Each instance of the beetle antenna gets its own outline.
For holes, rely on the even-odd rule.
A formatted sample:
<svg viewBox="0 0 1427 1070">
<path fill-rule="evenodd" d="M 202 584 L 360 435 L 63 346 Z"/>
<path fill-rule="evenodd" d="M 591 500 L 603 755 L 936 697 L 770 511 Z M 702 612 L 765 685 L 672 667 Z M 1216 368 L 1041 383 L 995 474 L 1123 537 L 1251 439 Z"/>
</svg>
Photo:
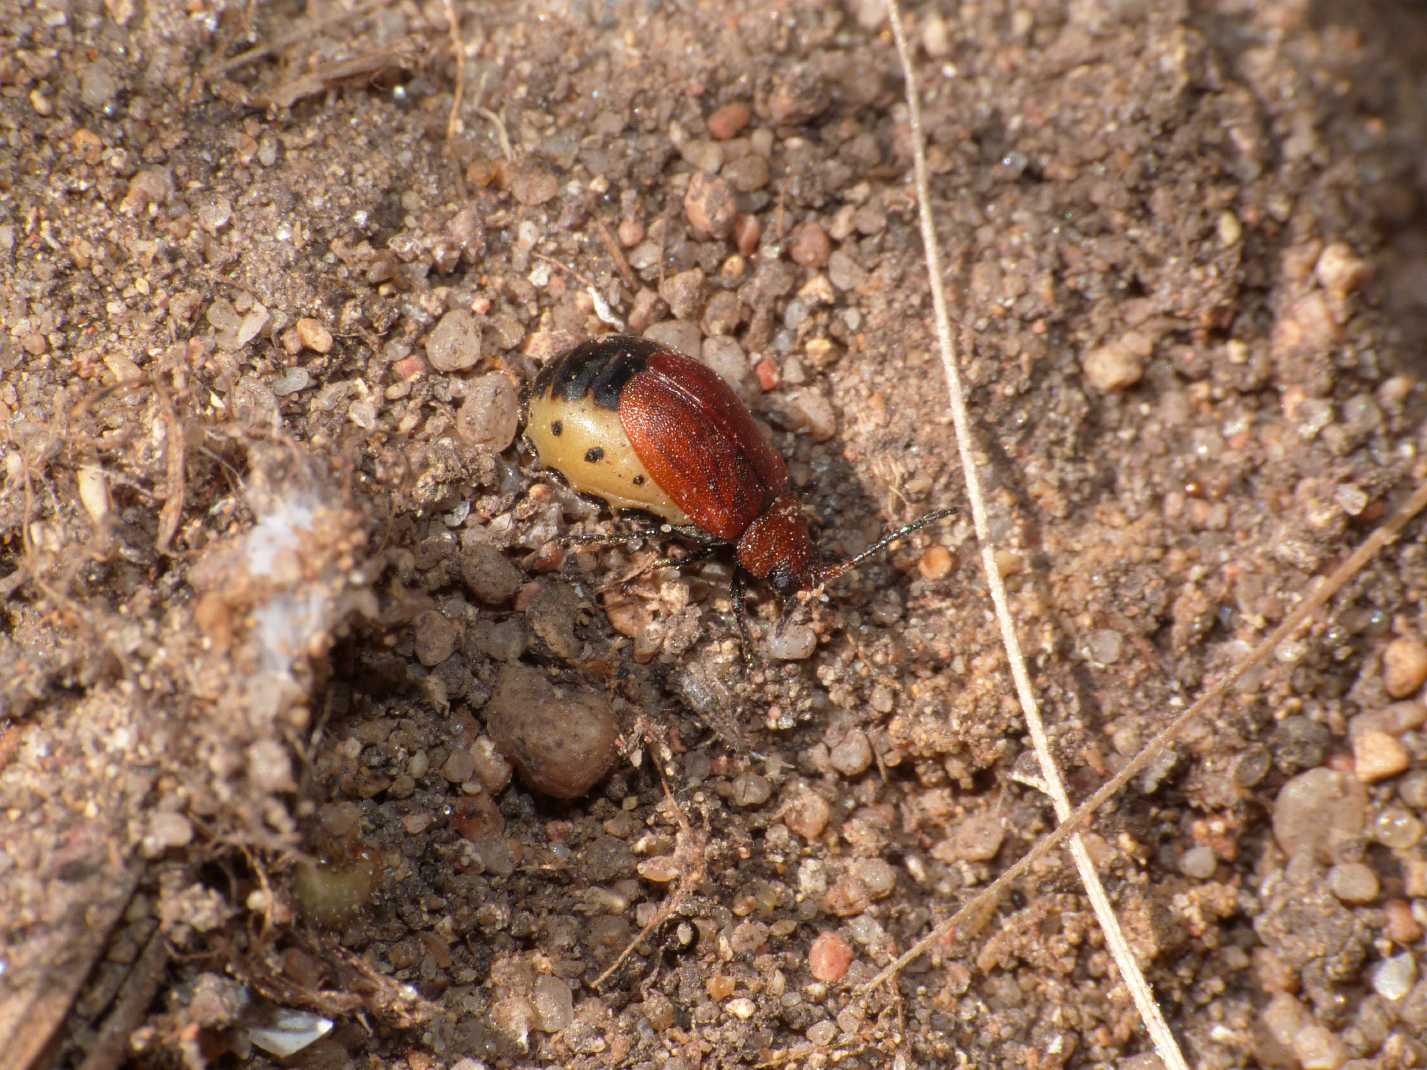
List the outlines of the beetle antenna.
<svg viewBox="0 0 1427 1070">
<path fill-rule="evenodd" d="M 871 546 L 847 560 L 824 569 L 818 579 L 819 585 L 825 584 L 858 567 L 869 559 L 881 553 L 898 540 L 930 524 L 954 514 L 957 510 L 948 508 L 933 511 L 908 524 L 889 532 Z"/>
</svg>

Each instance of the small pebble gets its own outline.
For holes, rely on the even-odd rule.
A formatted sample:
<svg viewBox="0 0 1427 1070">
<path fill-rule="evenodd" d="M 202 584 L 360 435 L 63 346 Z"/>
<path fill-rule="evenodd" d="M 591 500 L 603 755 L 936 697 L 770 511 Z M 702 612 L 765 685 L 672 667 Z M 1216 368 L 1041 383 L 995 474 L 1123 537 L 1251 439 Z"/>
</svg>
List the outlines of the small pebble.
<svg viewBox="0 0 1427 1070">
<path fill-rule="evenodd" d="M 1328 872 L 1328 887 L 1332 894 L 1341 901 L 1353 905 L 1361 905 L 1369 903 L 1376 899 L 1380 891 L 1380 883 L 1376 874 L 1369 866 L 1361 863 L 1341 863 L 1330 868 Z"/>
<path fill-rule="evenodd" d="M 499 605 L 509 602 L 524 581 L 519 569 L 513 564 L 493 545 L 477 542 L 463 549 L 461 561 L 462 579 L 467 589 L 481 601 L 489 605 Z"/>
<path fill-rule="evenodd" d="M 758 249 L 762 232 L 762 225 L 756 216 L 748 214 L 741 214 L 736 217 L 734 228 L 734 242 L 739 252 L 745 257 L 753 255 Z"/>
<path fill-rule="evenodd" d="M 831 1045 L 837 1037 L 837 1027 L 834 1022 L 825 1019 L 814 1024 L 808 1028 L 805 1034 L 810 1043 L 819 1047 L 825 1047 Z"/>
<path fill-rule="evenodd" d="M 97 59 L 80 69 L 80 99 L 86 107 L 96 111 L 104 111 L 108 109 L 121 87 L 118 77 L 113 65 L 107 59 Z"/>
<path fill-rule="evenodd" d="M 1354 770 L 1358 778 L 1365 783 L 1373 783 L 1396 775 L 1407 769 L 1410 763 L 1410 754 L 1397 738 L 1382 731 L 1371 730 L 1360 733 L 1353 741 Z"/>
<path fill-rule="evenodd" d="M 896 885 L 896 870 L 884 860 L 875 858 L 860 860 L 853 865 L 854 874 L 863 884 L 871 898 L 879 899 L 891 894 Z"/>
<path fill-rule="evenodd" d="M 771 177 L 771 171 L 767 157 L 755 154 L 750 154 L 730 161 L 723 166 L 721 175 L 736 192 L 748 194 L 760 190 L 767 186 Z"/>
<path fill-rule="evenodd" d="M 1123 391 L 1135 385 L 1142 378 L 1153 344 L 1150 339 L 1136 332 L 1130 332 L 1119 339 L 1090 351 L 1083 360 L 1083 369 L 1088 383 L 1099 392 Z"/>
<path fill-rule="evenodd" d="M 701 268 L 696 267 L 685 271 L 675 273 L 666 278 L 659 288 L 659 294 L 668 304 L 674 316 L 679 319 L 688 319 L 697 313 L 702 305 L 705 275 Z"/>
<path fill-rule="evenodd" d="M 1273 816 L 1274 835 L 1281 848 L 1291 857 L 1310 854 L 1325 862 L 1331 862 L 1333 852 L 1340 843 L 1362 835 L 1366 818 L 1366 792 L 1360 779 L 1334 770 L 1320 767 L 1299 774 L 1283 785 L 1275 801 Z"/>
<path fill-rule="evenodd" d="M 544 1033 L 555 1033 L 569 1026 L 574 1019 L 573 994 L 570 985 L 562 979 L 554 976 L 543 976 L 535 982 L 531 1001 L 535 1010 L 537 1028 Z"/>
<path fill-rule="evenodd" d="M 302 391 L 311 385 L 311 376 L 306 368 L 297 367 L 288 369 L 272 382 L 271 389 L 274 395 L 278 397 L 284 397 Z"/>
<path fill-rule="evenodd" d="M 967 817 L 958 824 L 951 837 L 948 846 L 955 858 L 973 862 L 982 862 L 994 859 L 1004 840 L 1005 830 L 999 815 L 991 813 L 982 813 Z"/>
<path fill-rule="evenodd" d="M 475 761 L 469 750 L 463 747 L 459 747 L 451 753 L 441 769 L 442 776 L 450 783 L 459 784 L 467 783 L 473 778 L 475 771 Z"/>
<path fill-rule="evenodd" d="M 482 735 L 476 740 L 471 749 L 474 766 L 474 776 L 488 792 L 495 794 L 502 790 L 510 781 L 513 771 L 511 764 L 500 754 L 494 743 L 488 736 Z"/>
<path fill-rule="evenodd" d="M 717 973 L 707 979 L 705 989 L 710 998 L 716 1002 L 722 1002 L 732 996 L 736 990 L 737 982 L 732 976 L 724 973 Z"/>
<path fill-rule="evenodd" d="M 744 1020 L 750 1019 L 756 1011 L 756 1005 L 753 1000 L 746 997 L 739 997 L 728 1001 L 725 1005 L 725 1010 L 732 1016 Z"/>
<path fill-rule="evenodd" d="M 448 311 L 426 337 L 425 346 L 427 357 L 432 367 L 441 372 L 466 370 L 480 361 L 482 350 L 481 326 L 473 314 L 466 309 L 459 308 Z"/>
<path fill-rule="evenodd" d="M 950 574 L 952 568 L 953 560 L 951 553 L 946 547 L 938 544 L 927 548 L 922 554 L 918 563 L 918 569 L 923 578 L 932 581 L 940 581 Z"/>
<path fill-rule="evenodd" d="M 729 945 L 736 955 L 741 957 L 753 954 L 767 942 L 770 928 L 761 922 L 749 920 L 739 923 L 735 928 L 729 940 Z"/>
<path fill-rule="evenodd" d="M 737 136 L 747 127 L 752 117 L 751 107 L 746 102 L 731 102 L 720 107 L 711 114 L 707 121 L 708 130 L 711 137 L 717 140 L 727 140 Z"/>
<path fill-rule="evenodd" d="M 741 774 L 733 780 L 731 801 L 737 806 L 744 808 L 753 808 L 761 806 L 768 801 L 772 793 L 772 784 L 767 778 L 756 773 L 747 772 Z"/>
<path fill-rule="evenodd" d="M 527 163 L 516 167 L 510 177 L 510 192 L 519 203 L 528 207 L 535 207 L 546 203 L 554 198 L 560 189 L 557 177 L 536 163 Z"/>
<path fill-rule="evenodd" d="M 836 931 L 824 931 L 815 938 L 809 950 L 809 970 L 814 979 L 826 983 L 835 983 L 844 977 L 854 957 L 854 951 L 850 944 Z"/>
<path fill-rule="evenodd" d="M 1185 876 L 1198 880 L 1207 880 L 1214 876 L 1217 866 L 1217 859 L 1212 849 L 1203 845 L 1197 845 L 1184 852 L 1179 863 L 1181 871 Z"/>
<path fill-rule="evenodd" d="M 453 654 L 462 636 L 462 630 L 459 624 L 450 620 L 437 610 L 426 610 L 417 614 L 413 621 L 414 650 L 419 661 L 428 669 L 439 665 Z"/>
<path fill-rule="evenodd" d="M 170 811 L 161 811 L 151 815 L 148 832 L 143 841 L 143 852 L 147 857 L 155 858 L 170 849 L 184 847 L 191 843 L 193 838 L 193 826 L 189 819 L 181 813 Z"/>
<path fill-rule="evenodd" d="M 1384 904 L 1385 930 L 1388 938 L 1401 945 L 1412 945 L 1422 938 L 1424 931 L 1422 924 L 1414 917 L 1411 903 L 1404 899 L 1391 899 Z"/>
<path fill-rule="evenodd" d="M 807 432 L 815 441 L 827 441 L 835 435 L 837 427 L 836 415 L 830 400 L 816 387 L 807 387 L 793 391 L 790 397 L 788 413 L 797 428 Z"/>
<path fill-rule="evenodd" d="M 818 270 L 826 266 L 831 253 L 831 242 L 826 232 L 818 222 L 810 220 L 800 224 L 793 230 L 789 240 L 789 253 L 794 262 L 809 269 Z"/>
<path fill-rule="evenodd" d="M 298 339 L 302 346 L 314 352 L 325 355 L 331 351 L 333 344 L 333 335 L 321 321 L 308 317 L 298 318 L 295 327 L 295 331 Z"/>
<path fill-rule="evenodd" d="M 1339 1070 L 1347 1060 L 1347 1051 L 1341 1039 L 1331 1029 L 1316 1022 L 1311 1022 L 1300 1029 L 1294 1038 L 1293 1049 L 1298 1059 L 1301 1070 Z"/>
<path fill-rule="evenodd" d="M 631 218 L 624 218 L 618 226 L 617 233 L 621 245 L 627 249 L 633 248 L 642 242 L 646 232 L 643 224 L 639 220 Z"/>
<path fill-rule="evenodd" d="M 737 212 L 737 208 L 733 193 L 728 183 L 722 178 L 710 176 L 702 172 L 692 174 L 684 200 L 685 214 L 690 224 L 695 230 L 708 237 L 721 238 L 730 234 Z"/>
<path fill-rule="evenodd" d="M 532 1003 L 521 995 L 508 994 L 495 1002 L 489 1013 L 490 1020 L 496 1031 L 504 1036 L 506 1040 L 523 1052 L 529 1050 L 529 1035 L 535 1025 L 537 1018 L 536 1012 Z"/>
<path fill-rule="evenodd" d="M 1383 671 L 1384 685 L 1389 695 L 1395 698 L 1405 698 L 1427 682 L 1427 645 L 1415 638 L 1399 637 L 1389 643 L 1383 653 Z"/>
<path fill-rule="evenodd" d="M 502 666 L 494 691 L 484 710 L 489 737 L 528 787 L 555 798 L 572 799 L 584 794 L 607 774 L 617 756 L 618 723 L 606 699 L 596 691 L 556 686 L 539 671 L 515 663 Z"/>
<path fill-rule="evenodd" d="M 840 291 L 855 291 L 867 280 L 867 271 L 844 249 L 840 248 L 832 253 L 828 263 L 828 279 Z"/>
<path fill-rule="evenodd" d="M 510 378 L 498 371 L 474 378 L 467 384 L 465 397 L 456 415 L 456 429 L 463 439 L 492 452 L 501 452 L 512 443 L 518 430 L 521 412 L 519 393 Z"/>
<path fill-rule="evenodd" d="M 636 870 L 642 878 L 652 883 L 661 884 L 670 883 L 678 879 L 682 872 L 680 865 L 672 856 L 660 856 L 640 861 L 636 866 Z"/>
<path fill-rule="evenodd" d="M 855 777 L 866 771 L 872 764 L 874 755 L 866 733 L 858 728 L 846 734 L 836 743 L 829 748 L 829 764 L 844 777 Z"/>
<path fill-rule="evenodd" d="M 846 873 L 829 887 L 822 899 L 821 905 L 825 911 L 839 917 L 850 917 L 860 914 L 870 905 L 872 897 L 864 883 L 854 874 Z"/>
<path fill-rule="evenodd" d="M 1405 951 L 1377 964 L 1371 972 L 1371 981 L 1374 991 L 1381 997 L 1390 1001 L 1400 1000 L 1410 992 L 1416 982 L 1417 968 L 1412 951 Z"/>
<path fill-rule="evenodd" d="M 1120 632 L 1109 629 L 1098 629 L 1090 632 L 1087 638 L 1087 648 L 1092 660 L 1101 665 L 1110 665 L 1118 661 L 1123 651 L 1123 638 Z"/>
<path fill-rule="evenodd" d="M 1361 287 L 1372 271 L 1367 262 L 1356 256 L 1350 246 L 1339 241 L 1325 246 L 1314 268 L 1317 281 L 1334 296 L 1341 297 L 1351 293 Z"/>
<path fill-rule="evenodd" d="M 1379 812 L 1373 822 L 1373 835 L 1378 842 L 1395 850 L 1409 850 L 1422 840 L 1424 833 L 1424 824 L 1415 815 L 1401 806 L 1390 805 Z"/>
<path fill-rule="evenodd" d="M 797 792 L 781 811 L 781 819 L 788 829 L 805 840 L 812 841 L 820 837 L 827 827 L 831 814 L 831 808 L 827 801 L 820 795 L 808 788 L 803 788 Z"/>
<path fill-rule="evenodd" d="M 814 630 L 807 625 L 799 623 L 791 623 L 777 629 L 766 639 L 765 648 L 769 657 L 783 661 L 798 661 L 807 659 L 815 652 L 817 644 L 817 636 Z"/>
</svg>

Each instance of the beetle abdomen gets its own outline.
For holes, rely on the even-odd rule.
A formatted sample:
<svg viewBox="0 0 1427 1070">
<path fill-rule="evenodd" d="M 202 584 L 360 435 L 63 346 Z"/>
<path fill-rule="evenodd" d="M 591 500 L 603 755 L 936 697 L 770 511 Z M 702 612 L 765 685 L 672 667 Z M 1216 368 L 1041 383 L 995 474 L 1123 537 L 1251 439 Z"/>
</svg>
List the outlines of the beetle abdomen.
<svg viewBox="0 0 1427 1070">
<path fill-rule="evenodd" d="M 618 410 L 619 396 L 629 378 L 643 368 L 649 350 L 657 351 L 658 347 L 641 339 L 619 339 L 627 345 L 607 346 L 602 339 L 581 344 L 545 367 L 534 382 L 527 402 L 525 434 L 536 450 L 542 465 L 561 473 L 574 490 L 605 500 L 612 509 L 640 509 L 679 525 L 690 523 L 688 517 L 650 475 L 629 443 Z"/>
</svg>

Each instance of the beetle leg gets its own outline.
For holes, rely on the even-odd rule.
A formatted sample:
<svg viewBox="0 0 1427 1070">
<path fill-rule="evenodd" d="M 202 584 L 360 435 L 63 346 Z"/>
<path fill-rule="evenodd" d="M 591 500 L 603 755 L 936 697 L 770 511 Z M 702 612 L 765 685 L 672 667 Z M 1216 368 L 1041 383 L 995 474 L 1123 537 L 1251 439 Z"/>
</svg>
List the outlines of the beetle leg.
<svg viewBox="0 0 1427 1070">
<path fill-rule="evenodd" d="M 672 532 L 685 540 L 707 548 L 717 549 L 730 544 L 727 541 L 712 535 L 693 525 L 671 526 Z"/>
<path fill-rule="evenodd" d="M 752 640 L 748 624 L 745 600 L 745 572 L 741 569 L 735 569 L 730 584 L 730 594 L 733 612 L 740 640 L 740 648 L 745 676 L 751 676 L 753 669 Z"/>
<path fill-rule="evenodd" d="M 661 536 L 663 532 L 657 527 L 653 527 L 625 532 L 603 533 L 572 533 L 561 536 L 560 541 L 569 544 L 622 544 L 631 545 L 637 542 Z"/>
</svg>

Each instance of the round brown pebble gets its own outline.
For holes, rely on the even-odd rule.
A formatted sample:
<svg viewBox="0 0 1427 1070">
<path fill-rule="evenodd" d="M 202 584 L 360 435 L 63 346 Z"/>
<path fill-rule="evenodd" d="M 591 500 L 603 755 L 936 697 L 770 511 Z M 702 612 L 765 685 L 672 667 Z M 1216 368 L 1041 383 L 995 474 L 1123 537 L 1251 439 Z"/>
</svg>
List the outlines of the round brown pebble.
<svg viewBox="0 0 1427 1070">
<path fill-rule="evenodd" d="M 748 104 L 740 101 L 722 105 L 709 116 L 707 123 L 710 136 L 717 140 L 725 140 L 735 137 L 745 129 L 751 120 L 752 112 Z"/>
<path fill-rule="evenodd" d="M 1295 776 L 1281 788 L 1275 801 L 1272 821 L 1275 839 L 1288 856 L 1311 855 L 1327 863 L 1338 845 L 1361 835 L 1365 826 L 1367 798 L 1365 788 L 1356 777 L 1320 766 Z"/>
<path fill-rule="evenodd" d="M 1421 939 L 1424 934 L 1424 929 L 1414 916 L 1411 903 L 1405 899 L 1390 899 L 1384 905 L 1385 929 L 1387 936 L 1395 942 L 1403 945 L 1412 944 Z"/>
<path fill-rule="evenodd" d="M 956 857 L 966 861 L 978 862 L 989 861 L 995 857 L 1004 841 L 1005 831 L 999 815 L 991 813 L 970 815 L 958 825 L 951 838 L 951 846 Z"/>
<path fill-rule="evenodd" d="M 442 776 L 450 783 L 461 784 L 471 781 L 475 773 L 475 763 L 473 755 L 465 747 L 459 747 L 452 751 L 443 765 L 441 771 Z"/>
<path fill-rule="evenodd" d="M 739 253 L 746 257 L 754 254 L 758 249 L 762 232 L 762 224 L 756 216 L 749 214 L 742 214 L 737 217 L 734 227 L 734 240 Z"/>
<path fill-rule="evenodd" d="M 873 763 L 873 752 L 866 733 L 859 729 L 855 729 L 844 736 L 829 748 L 829 763 L 837 772 L 846 777 L 855 777 L 866 771 Z"/>
<path fill-rule="evenodd" d="M 738 212 L 732 191 L 726 180 L 699 172 L 692 174 L 684 200 L 684 209 L 690 225 L 697 231 L 709 237 L 722 238 L 730 233 Z"/>
<path fill-rule="evenodd" d="M 953 562 L 951 553 L 944 545 L 933 545 L 925 550 L 918 561 L 918 569 L 923 578 L 933 581 L 944 579 L 951 571 Z"/>
<path fill-rule="evenodd" d="M 1399 637 L 1388 644 L 1383 654 L 1383 671 L 1384 685 L 1389 695 L 1395 698 L 1404 698 L 1420 688 L 1427 679 L 1427 645 L 1414 637 Z"/>
<path fill-rule="evenodd" d="M 466 396 L 457 413 L 456 430 L 464 440 L 494 452 L 501 452 L 513 442 L 519 426 L 520 414 L 519 394 L 513 382 L 505 374 L 495 372 L 472 379 L 466 386 Z"/>
<path fill-rule="evenodd" d="M 776 630 L 767 639 L 765 645 L 768 656 L 778 661 L 795 661 L 804 660 L 812 656 L 817 646 L 817 634 L 811 627 L 800 623 L 794 623 Z"/>
<path fill-rule="evenodd" d="M 481 328 L 474 315 L 466 309 L 457 308 L 448 311 L 426 337 L 425 346 L 428 360 L 433 368 L 442 372 L 452 372 L 470 368 L 480 360 L 482 349 Z"/>
<path fill-rule="evenodd" d="M 511 762 L 521 780 L 530 788 L 555 798 L 572 799 L 584 794 L 607 774 L 616 757 L 618 723 L 606 700 L 597 692 L 556 686 L 540 672 L 520 665 L 507 665 L 501 671 L 493 694 L 485 709 L 487 731 L 502 755 Z"/>
<path fill-rule="evenodd" d="M 620 243 L 624 248 L 628 249 L 638 245 L 643 241 L 646 233 L 643 223 L 633 218 L 624 218 L 618 225 L 617 232 Z"/>
<path fill-rule="evenodd" d="M 801 790 L 786 804 L 781 813 L 781 819 L 788 829 L 805 840 L 816 840 L 827 827 L 831 814 L 831 808 L 827 801 L 810 789 Z"/>
<path fill-rule="evenodd" d="M 308 317 L 297 319 L 295 326 L 296 337 L 303 347 L 319 354 L 327 354 L 333 347 L 333 334 L 319 320 Z"/>
<path fill-rule="evenodd" d="M 814 270 L 818 270 L 826 266 L 832 250 L 831 241 L 823 227 L 816 221 L 810 220 L 797 225 L 790 237 L 789 253 L 793 261 L 801 266 Z"/>
<path fill-rule="evenodd" d="M 736 777 L 732 785 L 732 803 L 742 808 L 755 808 L 763 805 L 772 795 L 772 785 L 766 777 L 752 772 L 746 772 Z"/>
<path fill-rule="evenodd" d="M 462 636 L 462 629 L 458 623 L 450 620 L 437 610 L 424 610 L 416 615 L 413 621 L 414 652 L 423 666 L 432 668 L 447 660 L 455 650 Z"/>
<path fill-rule="evenodd" d="M 1357 735 L 1353 741 L 1354 771 L 1359 779 L 1365 783 L 1373 783 L 1396 775 L 1406 770 L 1410 763 L 1410 755 L 1407 749 L 1396 737 L 1379 730 L 1368 730 Z"/>
<path fill-rule="evenodd" d="M 1369 903 L 1376 899 L 1381 889 L 1380 881 L 1373 869 L 1363 863 L 1343 863 L 1331 867 L 1327 876 L 1328 887 L 1332 894 L 1342 902 L 1354 905 L 1361 905 Z"/>
<path fill-rule="evenodd" d="M 1343 297 L 1359 289 L 1372 273 L 1370 265 L 1355 254 L 1351 247 L 1344 243 L 1337 242 L 1326 245 L 1315 264 L 1315 275 L 1318 281 L 1328 292 L 1336 297 Z"/>
<path fill-rule="evenodd" d="M 1083 359 L 1083 368 L 1087 382 L 1096 390 L 1102 392 L 1115 392 L 1125 390 L 1137 384 L 1143 375 L 1152 347 L 1150 340 L 1134 331 L 1119 339 L 1090 351 Z"/>
<path fill-rule="evenodd" d="M 462 578 L 467 589 L 483 603 L 494 605 L 504 604 L 513 597 L 523 581 L 522 573 L 494 546 L 484 543 L 475 543 L 464 549 L 461 560 Z"/>
<path fill-rule="evenodd" d="M 834 983 L 842 979 L 845 975 L 854 957 L 853 947 L 841 936 L 834 931 L 824 931 L 815 938 L 809 950 L 809 970 L 814 979 L 826 983 Z"/>
<path fill-rule="evenodd" d="M 559 188 L 558 178 L 542 167 L 533 163 L 517 167 L 510 178 L 510 190 L 513 197 L 521 204 L 530 207 L 538 206 L 551 200 L 557 195 Z"/>
</svg>

